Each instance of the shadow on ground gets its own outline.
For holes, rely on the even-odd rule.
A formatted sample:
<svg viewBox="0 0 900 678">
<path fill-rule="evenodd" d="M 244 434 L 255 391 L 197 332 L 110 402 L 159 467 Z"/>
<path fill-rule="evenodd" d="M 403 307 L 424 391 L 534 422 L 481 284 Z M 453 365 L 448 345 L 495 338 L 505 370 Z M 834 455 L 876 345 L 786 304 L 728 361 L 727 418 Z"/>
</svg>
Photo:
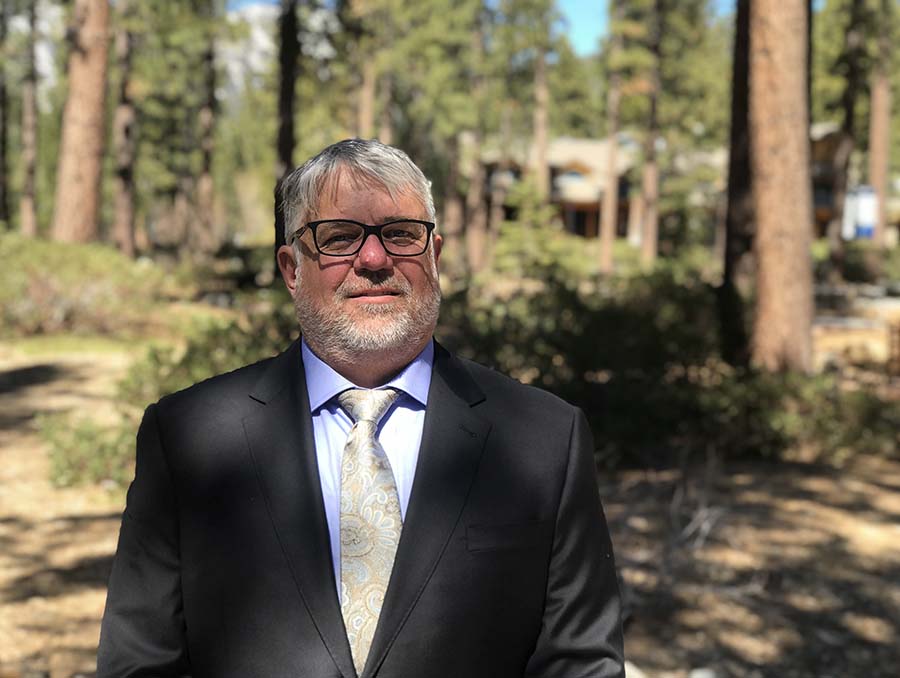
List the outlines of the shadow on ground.
<svg viewBox="0 0 900 678">
<path fill-rule="evenodd" d="M 627 472 L 605 491 L 625 592 L 627 657 L 650 674 L 681 675 L 690 668 L 709 667 L 720 676 L 800 677 L 857 676 L 893 678 L 900 663 L 900 464 L 879 460 L 844 469 L 796 464 L 735 465 L 710 476 L 707 469 L 697 469 L 685 476 L 676 472 Z"/>
</svg>

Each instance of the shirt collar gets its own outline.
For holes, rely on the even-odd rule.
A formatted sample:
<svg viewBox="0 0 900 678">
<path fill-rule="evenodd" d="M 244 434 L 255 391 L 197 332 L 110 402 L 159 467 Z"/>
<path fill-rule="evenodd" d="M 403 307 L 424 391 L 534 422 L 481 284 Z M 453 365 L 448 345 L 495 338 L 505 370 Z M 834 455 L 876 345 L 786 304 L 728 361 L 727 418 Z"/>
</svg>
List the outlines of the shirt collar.
<svg viewBox="0 0 900 678">
<path fill-rule="evenodd" d="M 314 354 L 305 341 L 301 339 L 301 352 L 311 411 L 314 412 L 345 390 L 357 387 Z M 427 399 L 431 380 L 434 357 L 433 341 L 429 341 L 424 349 L 394 378 L 381 387 L 389 386 L 397 389 L 416 400 L 423 406 L 427 405 Z"/>
</svg>

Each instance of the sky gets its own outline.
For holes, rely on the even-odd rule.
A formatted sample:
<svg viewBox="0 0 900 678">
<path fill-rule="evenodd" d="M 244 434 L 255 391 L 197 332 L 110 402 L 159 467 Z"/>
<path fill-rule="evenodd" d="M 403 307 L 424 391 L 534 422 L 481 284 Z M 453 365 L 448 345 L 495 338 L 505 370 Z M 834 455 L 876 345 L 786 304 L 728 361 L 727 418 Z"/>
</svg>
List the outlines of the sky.
<svg viewBox="0 0 900 678">
<path fill-rule="evenodd" d="M 599 37 L 607 31 L 607 0 L 557 0 L 558 6 L 563 15 L 567 33 L 575 51 L 580 55 L 586 55 L 597 51 Z M 246 5 L 263 3 L 272 4 L 277 4 L 277 0 L 229 0 L 229 8 L 236 9 Z M 735 0 L 714 0 L 714 5 L 719 13 L 732 12 Z"/>
</svg>

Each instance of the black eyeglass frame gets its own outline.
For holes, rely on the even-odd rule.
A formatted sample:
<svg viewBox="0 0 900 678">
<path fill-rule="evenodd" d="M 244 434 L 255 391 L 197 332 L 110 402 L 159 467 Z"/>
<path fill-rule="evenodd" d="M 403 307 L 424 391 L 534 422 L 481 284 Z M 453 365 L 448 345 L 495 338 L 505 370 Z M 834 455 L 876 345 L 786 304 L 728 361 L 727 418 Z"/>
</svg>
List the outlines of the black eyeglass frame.
<svg viewBox="0 0 900 678">
<path fill-rule="evenodd" d="M 389 256 L 410 257 L 420 256 L 426 252 L 430 243 L 432 234 L 436 226 L 434 222 L 409 218 L 403 218 L 377 225 L 370 225 L 350 219 L 329 219 L 309 222 L 292 234 L 289 238 L 287 244 L 292 245 L 294 241 L 301 237 L 306 230 L 312 231 L 314 245 L 319 254 L 332 257 L 344 257 L 355 256 L 361 249 L 370 235 L 375 235 Z M 358 246 L 355 250 L 337 254 L 323 251 L 319 245 L 316 234 L 316 230 L 319 225 L 328 223 L 348 223 L 360 226 L 363 230 L 363 235 Z M 383 240 L 382 232 L 383 228 L 394 224 L 410 222 L 420 224 L 426 227 L 426 238 L 422 251 L 414 254 L 401 254 L 392 252 Z"/>
</svg>

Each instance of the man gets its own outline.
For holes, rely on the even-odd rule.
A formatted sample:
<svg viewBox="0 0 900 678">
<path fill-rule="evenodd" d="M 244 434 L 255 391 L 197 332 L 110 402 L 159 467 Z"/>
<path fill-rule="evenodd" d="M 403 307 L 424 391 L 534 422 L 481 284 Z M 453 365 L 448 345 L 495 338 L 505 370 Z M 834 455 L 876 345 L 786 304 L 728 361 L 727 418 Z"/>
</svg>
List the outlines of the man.
<svg viewBox="0 0 900 678">
<path fill-rule="evenodd" d="M 274 676 L 418 678 L 607 677 L 624 675 L 618 594 L 610 539 L 597 495 L 590 434 L 582 412 L 550 395 L 453 356 L 432 340 L 441 300 L 437 268 L 443 240 L 434 231 L 434 209 L 428 181 L 403 152 L 375 141 L 347 140 L 327 148 L 286 178 L 281 190 L 287 244 L 277 250 L 278 265 L 294 301 L 303 338 L 278 357 L 209 380 L 149 406 L 139 432 L 135 480 L 129 490 L 101 634 L 97 676 Z"/>
</svg>

